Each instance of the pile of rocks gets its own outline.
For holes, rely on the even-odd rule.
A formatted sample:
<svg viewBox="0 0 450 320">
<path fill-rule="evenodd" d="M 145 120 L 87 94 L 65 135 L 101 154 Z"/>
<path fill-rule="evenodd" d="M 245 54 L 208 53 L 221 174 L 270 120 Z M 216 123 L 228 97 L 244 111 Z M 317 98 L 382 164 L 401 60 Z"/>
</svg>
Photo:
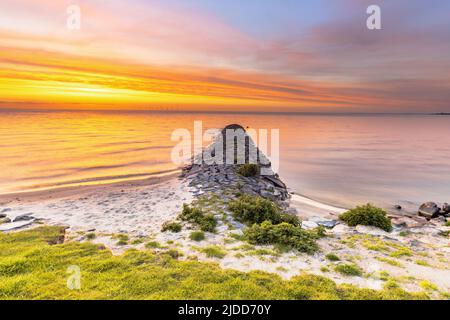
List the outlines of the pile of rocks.
<svg viewBox="0 0 450 320">
<path fill-rule="evenodd" d="M 432 202 L 428 202 L 421 205 L 418 212 L 419 216 L 425 217 L 428 221 L 429 220 L 442 216 L 445 218 L 450 216 L 450 206 L 448 203 L 444 203 L 444 204 L 441 209 L 436 203 Z"/>
<path fill-rule="evenodd" d="M 255 145 L 250 136 L 247 135 L 244 128 L 238 125 L 234 124 L 226 127 L 222 130 L 220 139 L 215 139 L 213 143 L 204 149 L 203 154 L 197 155 L 193 158 L 191 164 L 183 168 L 182 177 L 189 180 L 189 185 L 195 188 L 194 195 L 200 195 L 206 192 L 212 192 L 221 193 L 226 189 L 236 190 L 249 195 L 258 195 L 277 202 L 283 206 L 288 206 L 288 200 L 290 196 L 286 186 L 276 173 L 271 170 L 271 163 L 259 149 L 255 147 L 257 151 L 258 156 L 254 164 L 258 166 L 258 172 L 264 172 L 264 175 L 258 174 L 252 177 L 246 177 L 239 174 L 238 171 L 241 165 L 251 163 L 250 158 L 250 148 Z M 245 136 L 245 148 L 243 148 L 245 154 L 238 155 L 237 140 L 232 144 L 228 145 L 224 135 L 227 130 L 240 130 Z M 215 150 L 223 150 L 223 162 L 219 163 L 207 163 L 204 159 L 203 155 L 207 154 L 214 157 Z M 228 161 L 227 156 L 233 156 L 232 160 Z M 234 160 L 238 158 L 245 160 L 238 162 Z M 218 149 L 219 142 L 221 145 Z"/>
<path fill-rule="evenodd" d="M 37 219 L 32 216 L 32 213 L 28 213 L 19 215 L 14 217 L 9 217 L 6 213 L 10 211 L 10 209 L 9 208 L 5 208 L 0 211 L 0 232 L 5 232 L 10 231 L 28 226 L 34 223 Z"/>
</svg>

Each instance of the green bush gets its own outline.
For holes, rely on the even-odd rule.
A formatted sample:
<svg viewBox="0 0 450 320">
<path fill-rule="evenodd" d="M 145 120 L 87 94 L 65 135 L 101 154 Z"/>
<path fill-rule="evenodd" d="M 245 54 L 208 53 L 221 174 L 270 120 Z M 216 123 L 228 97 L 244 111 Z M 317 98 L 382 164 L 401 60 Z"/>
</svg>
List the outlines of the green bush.
<svg viewBox="0 0 450 320">
<path fill-rule="evenodd" d="M 174 259 L 178 259 L 179 257 L 183 256 L 183 254 L 177 250 L 175 249 L 170 249 L 164 252 L 163 253 L 163 254 L 168 255 L 172 258 Z"/>
<path fill-rule="evenodd" d="M 318 250 L 318 246 L 316 243 L 316 236 L 314 233 L 304 230 L 299 227 L 287 223 L 273 224 L 269 221 L 265 221 L 261 225 L 255 224 L 251 227 L 245 230 L 244 234 L 246 239 L 252 244 L 263 245 L 278 245 L 301 251 L 299 252 L 313 253 Z"/>
<path fill-rule="evenodd" d="M 360 276 L 362 275 L 362 271 L 360 267 L 355 264 L 340 264 L 335 267 L 335 269 L 336 271 L 344 275 L 349 276 Z"/>
<path fill-rule="evenodd" d="M 217 258 L 221 259 L 225 257 L 227 253 L 226 251 L 217 246 L 212 245 L 204 248 L 201 248 L 200 251 L 206 254 L 207 257 L 213 258 Z"/>
<path fill-rule="evenodd" d="M 259 175 L 259 169 L 258 165 L 254 164 L 242 164 L 237 171 L 237 173 L 245 177 L 253 177 Z"/>
<path fill-rule="evenodd" d="M 364 225 L 377 227 L 384 230 L 388 232 L 392 231 L 392 225 L 390 220 L 387 216 L 387 213 L 382 209 L 376 207 L 370 204 L 368 204 L 363 206 L 359 206 L 346 212 L 342 214 L 339 218 L 350 226 Z"/>
<path fill-rule="evenodd" d="M 147 248 L 161 248 L 160 242 L 159 244 L 157 241 L 151 241 L 149 242 L 144 246 Z"/>
<path fill-rule="evenodd" d="M 242 195 L 241 197 L 229 203 L 228 209 L 232 212 L 235 219 L 241 222 L 251 225 L 255 223 L 261 223 L 268 220 L 274 224 L 278 224 L 284 222 L 297 226 L 301 225 L 298 217 L 289 214 L 283 213 L 280 207 L 272 201 L 258 196 Z"/>
<path fill-rule="evenodd" d="M 182 212 L 179 216 L 180 220 L 187 221 L 196 225 L 200 228 L 201 231 L 208 232 L 215 232 L 215 227 L 217 226 L 217 222 L 212 214 L 207 214 L 205 215 L 203 211 L 199 208 L 193 207 L 192 208 L 188 205 L 184 203 Z"/>
<path fill-rule="evenodd" d="M 325 256 L 327 260 L 328 259 L 330 261 L 339 261 L 340 259 L 337 255 L 333 253 L 330 253 Z"/>
<path fill-rule="evenodd" d="M 88 233 L 87 235 L 86 233 L 86 237 L 88 240 L 92 240 L 96 238 L 96 234 L 94 233 Z"/>
<path fill-rule="evenodd" d="M 190 234 L 190 239 L 194 241 L 198 241 L 198 242 L 203 240 L 205 239 L 205 235 L 204 232 L 200 231 L 195 231 Z"/>
<path fill-rule="evenodd" d="M 162 232 L 166 232 L 168 231 L 176 233 L 180 232 L 182 229 L 182 225 L 176 222 L 167 222 L 163 224 L 162 228 Z"/>
</svg>

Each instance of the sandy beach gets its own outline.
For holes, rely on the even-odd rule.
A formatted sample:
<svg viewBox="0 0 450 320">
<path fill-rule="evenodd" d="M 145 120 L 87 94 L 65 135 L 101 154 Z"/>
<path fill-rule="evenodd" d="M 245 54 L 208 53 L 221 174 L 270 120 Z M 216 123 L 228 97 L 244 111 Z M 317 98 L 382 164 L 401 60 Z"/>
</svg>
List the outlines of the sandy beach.
<svg viewBox="0 0 450 320">
<path fill-rule="evenodd" d="M 190 239 L 192 227 L 185 223 L 180 233 L 161 232 L 162 225 L 177 218 L 184 203 L 192 203 L 209 195 L 192 184 L 192 178 L 179 178 L 179 172 L 149 179 L 104 185 L 76 187 L 0 196 L 0 204 L 3 212 L 13 221 L 27 216 L 31 217 L 18 223 L 21 230 L 42 224 L 67 226 L 66 241 L 90 241 L 107 246 L 114 254 L 119 255 L 131 248 L 146 250 L 146 242 L 157 243 L 156 251 L 175 249 L 183 253 L 182 259 L 194 258 L 200 261 L 217 262 L 224 268 L 246 271 L 259 270 L 278 274 L 287 279 L 304 272 L 326 276 L 338 283 L 347 283 L 374 289 L 381 289 L 385 281 L 381 275 L 387 273 L 392 277 L 404 279 L 403 287 L 408 290 L 419 290 L 421 281 L 428 281 L 439 286 L 439 290 L 448 291 L 450 287 L 448 263 L 450 254 L 447 239 L 433 236 L 434 229 L 422 229 L 406 237 L 400 235 L 400 230 L 389 233 L 374 228 L 358 226 L 354 229 L 341 224 L 326 232 L 329 236 L 319 240 L 320 252 L 312 255 L 295 252 L 277 254 L 268 246 L 251 246 L 236 238 L 242 235 L 245 226 L 232 220 L 228 213 L 225 218 L 226 206 L 210 207 L 218 223 L 215 233 L 206 233 L 206 240 L 199 242 Z M 322 219 L 335 219 L 347 209 L 331 206 L 294 193 L 290 200 L 291 206 L 303 221 Z M 417 258 L 402 257 L 398 263 L 393 263 L 380 252 L 371 250 L 370 245 L 380 241 L 410 248 L 412 243 L 417 253 Z M 337 254 L 341 259 L 357 263 L 366 273 L 367 277 L 349 277 L 332 271 L 332 266 L 325 256 L 330 252 Z M 216 246 L 225 252 L 222 258 L 210 257 L 202 253 L 202 248 Z M 117 235 L 125 235 L 128 240 L 126 244 L 118 242 Z M 95 239 L 88 239 L 87 233 L 95 233 Z M 418 259 L 428 261 L 421 265 L 417 264 Z"/>
</svg>

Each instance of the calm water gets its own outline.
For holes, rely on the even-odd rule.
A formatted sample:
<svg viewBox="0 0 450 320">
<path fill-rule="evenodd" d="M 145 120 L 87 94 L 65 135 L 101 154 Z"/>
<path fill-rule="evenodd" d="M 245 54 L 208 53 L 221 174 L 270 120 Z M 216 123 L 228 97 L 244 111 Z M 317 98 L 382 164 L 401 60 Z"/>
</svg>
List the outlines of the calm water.
<svg viewBox="0 0 450 320">
<path fill-rule="evenodd" d="M 0 193 L 12 192 L 89 183 L 103 183 L 125 179 L 144 178 L 150 174 L 177 168 L 170 160 L 171 148 L 176 144 L 170 140 L 171 132 L 177 128 L 193 129 L 193 120 L 202 120 L 205 128 L 219 128 L 230 123 L 238 123 L 255 128 L 280 129 L 280 175 L 294 191 L 330 203 L 348 206 L 369 201 L 384 206 L 410 201 L 414 204 L 430 200 L 438 202 L 450 201 L 450 117 L 428 116 L 351 116 L 305 115 L 207 114 L 153 113 L 63 112 L 0 112 Z"/>
</svg>

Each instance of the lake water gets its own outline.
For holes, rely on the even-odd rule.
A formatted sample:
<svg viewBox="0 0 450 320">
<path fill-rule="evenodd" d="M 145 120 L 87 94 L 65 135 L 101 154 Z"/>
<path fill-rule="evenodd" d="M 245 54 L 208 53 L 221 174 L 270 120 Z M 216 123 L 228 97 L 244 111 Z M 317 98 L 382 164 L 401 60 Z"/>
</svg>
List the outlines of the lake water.
<svg viewBox="0 0 450 320">
<path fill-rule="evenodd" d="M 185 113 L 143 112 L 137 113 L 103 112 L 16 112 L 2 111 L 0 115 L 0 193 L 6 193 L 81 184 L 101 183 L 146 177 L 153 173 L 176 169 L 170 158 L 172 147 L 177 143 L 170 140 L 172 131 L 178 128 L 193 130 L 194 120 L 202 120 L 204 128 L 220 128 L 227 124 L 236 123 L 253 128 L 280 129 L 280 175 L 292 190 L 315 199 L 338 205 L 347 206 L 368 202 L 387 207 L 397 203 L 415 205 L 425 201 L 450 202 L 450 117 L 443 116 L 405 115 L 321 115 Z"/>
</svg>

